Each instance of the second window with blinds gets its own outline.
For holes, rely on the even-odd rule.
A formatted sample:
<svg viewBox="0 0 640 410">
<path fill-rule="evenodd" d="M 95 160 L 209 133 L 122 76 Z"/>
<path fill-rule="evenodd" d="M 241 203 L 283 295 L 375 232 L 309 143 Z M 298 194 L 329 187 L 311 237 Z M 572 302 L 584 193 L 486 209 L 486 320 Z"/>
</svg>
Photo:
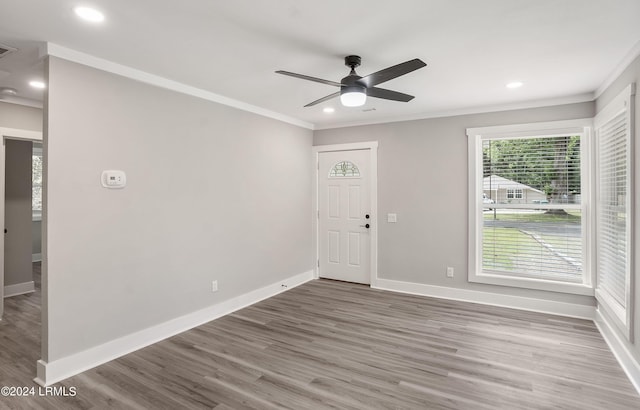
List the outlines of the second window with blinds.
<svg viewBox="0 0 640 410">
<path fill-rule="evenodd" d="M 593 294 L 589 254 L 588 213 L 591 196 L 589 160 L 590 156 L 590 120 L 580 120 L 469 129 L 470 235 L 469 281 L 581 294 Z"/>
</svg>

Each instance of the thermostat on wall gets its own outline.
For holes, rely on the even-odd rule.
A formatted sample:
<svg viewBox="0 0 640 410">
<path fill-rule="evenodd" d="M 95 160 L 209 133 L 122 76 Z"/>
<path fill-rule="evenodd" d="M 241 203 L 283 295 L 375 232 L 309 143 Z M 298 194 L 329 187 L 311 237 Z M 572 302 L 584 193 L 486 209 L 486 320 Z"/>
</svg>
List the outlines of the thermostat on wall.
<svg viewBox="0 0 640 410">
<path fill-rule="evenodd" d="M 126 185 L 126 175 L 124 171 L 116 170 L 106 170 L 102 172 L 101 179 L 102 186 L 106 188 L 115 189 L 124 188 Z"/>
</svg>

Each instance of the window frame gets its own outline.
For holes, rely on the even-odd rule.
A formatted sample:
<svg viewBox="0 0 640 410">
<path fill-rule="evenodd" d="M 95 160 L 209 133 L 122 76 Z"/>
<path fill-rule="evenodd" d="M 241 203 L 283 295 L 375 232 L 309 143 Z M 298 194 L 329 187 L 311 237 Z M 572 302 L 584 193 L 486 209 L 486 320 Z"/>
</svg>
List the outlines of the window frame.
<svg viewBox="0 0 640 410">
<path fill-rule="evenodd" d="M 472 128 L 467 128 L 468 144 L 468 213 L 469 217 L 468 258 L 468 281 L 471 282 L 557 292 L 593 296 L 595 280 L 593 265 L 594 261 L 592 246 L 593 218 L 590 207 L 593 202 L 594 191 L 592 182 L 593 178 L 592 133 L 593 122 L 591 118 L 586 119 Z M 583 283 L 574 283 L 528 277 L 510 276 L 482 271 L 483 215 L 483 171 L 482 142 L 488 139 L 511 139 L 533 137 L 564 136 L 562 135 L 581 135 L 581 183 L 583 187 L 581 198 L 583 258 Z M 531 204 L 509 204 L 502 207 L 515 208 L 530 208 Z M 547 204 L 544 208 L 564 208 L 566 204 Z"/>
<path fill-rule="evenodd" d="M 599 169 L 600 163 L 596 161 L 599 147 L 597 141 L 599 127 L 607 123 L 624 110 L 628 129 L 627 149 L 628 155 L 626 165 L 627 178 L 626 183 L 627 194 L 625 199 L 626 219 L 625 233 L 626 237 L 625 284 L 625 308 L 621 307 L 610 294 L 598 286 L 597 280 L 595 286 L 595 297 L 598 303 L 598 310 L 605 312 L 614 325 L 629 341 L 633 342 L 633 317 L 634 307 L 633 291 L 635 284 L 633 272 L 634 261 L 634 240 L 633 229 L 635 221 L 633 198 L 635 194 L 634 168 L 633 163 L 635 120 L 634 122 L 635 110 L 634 102 L 635 90 L 635 84 L 631 84 L 623 90 L 594 117 L 594 168 Z M 595 199 L 597 206 L 599 203 L 599 198 L 601 191 L 599 178 L 596 178 Z M 600 229 L 600 221 L 596 212 L 596 230 Z M 595 266 L 596 276 L 598 268 L 597 262 Z M 598 244 L 596 238 L 594 245 Z"/>
</svg>

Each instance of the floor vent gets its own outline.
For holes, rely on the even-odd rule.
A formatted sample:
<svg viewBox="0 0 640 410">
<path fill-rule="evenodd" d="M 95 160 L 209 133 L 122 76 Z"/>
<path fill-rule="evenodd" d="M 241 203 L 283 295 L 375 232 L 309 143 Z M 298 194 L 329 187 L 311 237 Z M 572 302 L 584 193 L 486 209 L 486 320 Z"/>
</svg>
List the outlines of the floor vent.
<svg viewBox="0 0 640 410">
<path fill-rule="evenodd" d="M 0 43 L 0 58 L 4 57 L 9 54 L 17 50 L 17 49 Z"/>
</svg>

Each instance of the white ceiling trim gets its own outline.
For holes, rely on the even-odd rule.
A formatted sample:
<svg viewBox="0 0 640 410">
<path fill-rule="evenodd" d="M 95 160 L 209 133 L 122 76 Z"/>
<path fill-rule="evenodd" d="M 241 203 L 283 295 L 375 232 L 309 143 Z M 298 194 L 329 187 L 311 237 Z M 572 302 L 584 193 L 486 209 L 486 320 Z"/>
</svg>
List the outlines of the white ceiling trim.
<svg viewBox="0 0 640 410">
<path fill-rule="evenodd" d="M 237 100 L 220 95 L 149 73 L 130 67 L 64 47 L 48 41 L 40 51 L 41 55 L 50 55 L 128 78 L 148 84 L 228 106 L 301 127 L 312 130 L 314 129 L 314 125 L 310 123 L 272 111 Z"/>
<path fill-rule="evenodd" d="M 480 114 L 494 112 L 545 107 L 576 103 L 589 102 L 595 100 L 594 93 L 590 92 L 576 95 L 549 99 L 534 100 L 517 103 L 512 103 L 497 105 L 472 107 L 460 109 L 444 111 L 424 113 L 392 118 L 382 118 L 378 120 L 368 121 L 351 122 L 339 124 L 334 124 L 326 126 L 316 126 L 315 130 L 333 129 L 338 128 L 380 124 L 418 120 L 450 117 L 464 115 Z"/>
<path fill-rule="evenodd" d="M 595 92 L 594 97 L 599 98 L 602 94 L 628 67 L 640 54 L 640 41 L 638 41 L 616 67 L 614 70 L 600 86 Z"/>
</svg>

